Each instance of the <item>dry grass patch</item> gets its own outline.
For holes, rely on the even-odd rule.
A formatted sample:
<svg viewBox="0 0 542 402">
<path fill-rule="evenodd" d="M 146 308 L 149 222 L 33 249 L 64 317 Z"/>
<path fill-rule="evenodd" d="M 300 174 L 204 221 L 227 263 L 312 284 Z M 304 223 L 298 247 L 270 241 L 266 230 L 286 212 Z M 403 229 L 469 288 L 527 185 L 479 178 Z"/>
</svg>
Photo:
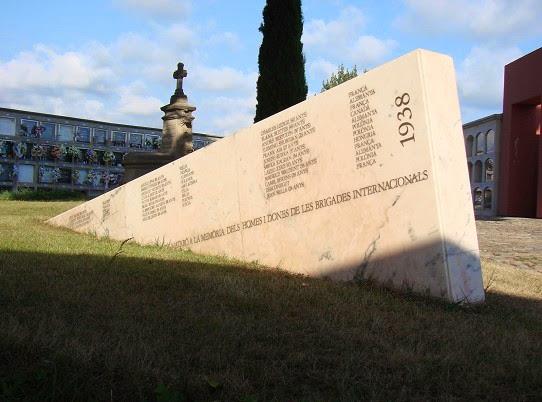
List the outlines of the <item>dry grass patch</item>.
<svg viewBox="0 0 542 402">
<path fill-rule="evenodd" d="M 485 305 L 466 308 L 353 283 L 337 283 L 260 269 L 257 265 L 201 256 L 166 248 L 126 244 L 121 255 L 112 259 L 121 243 L 77 234 L 45 225 L 42 221 L 75 204 L 71 203 L 42 203 L 2 201 L 0 209 L 0 400 L 66 400 L 273 401 L 436 400 L 464 400 L 481 399 L 534 400 L 542 394 L 542 274 L 484 264 L 485 274 L 494 276 Z"/>
<path fill-rule="evenodd" d="M 500 265 L 483 257 L 482 258 L 484 282 L 489 291 L 527 299 L 542 301 L 542 276 L 538 271 L 523 269 L 518 269 L 508 266 Z"/>
</svg>

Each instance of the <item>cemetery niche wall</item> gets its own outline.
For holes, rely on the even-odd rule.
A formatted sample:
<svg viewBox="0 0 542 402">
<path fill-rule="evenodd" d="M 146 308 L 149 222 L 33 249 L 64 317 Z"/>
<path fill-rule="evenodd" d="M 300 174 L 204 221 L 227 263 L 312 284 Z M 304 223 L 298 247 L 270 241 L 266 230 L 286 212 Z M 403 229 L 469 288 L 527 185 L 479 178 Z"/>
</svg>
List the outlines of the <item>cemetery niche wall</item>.
<svg viewBox="0 0 542 402">
<path fill-rule="evenodd" d="M 93 120 L 6 108 L 0 108 L 0 191 L 24 188 L 38 190 L 53 190 L 57 189 L 83 192 L 92 197 L 103 193 L 119 185 L 125 175 L 124 156 L 129 153 L 158 155 L 161 147 L 162 129 L 105 122 Z M 222 137 L 195 132 L 192 137 L 194 150 L 199 149 Z"/>
<path fill-rule="evenodd" d="M 132 237 L 139 243 L 163 242 L 200 253 L 233 257 L 312 276 L 325 276 L 342 280 L 373 280 L 393 288 L 408 290 L 454 302 L 481 302 L 484 298 L 478 248 L 453 65 L 450 57 L 422 50 L 417 50 L 255 124 L 194 153 L 188 155 L 49 220 L 51 224 L 122 240 Z"/>
</svg>

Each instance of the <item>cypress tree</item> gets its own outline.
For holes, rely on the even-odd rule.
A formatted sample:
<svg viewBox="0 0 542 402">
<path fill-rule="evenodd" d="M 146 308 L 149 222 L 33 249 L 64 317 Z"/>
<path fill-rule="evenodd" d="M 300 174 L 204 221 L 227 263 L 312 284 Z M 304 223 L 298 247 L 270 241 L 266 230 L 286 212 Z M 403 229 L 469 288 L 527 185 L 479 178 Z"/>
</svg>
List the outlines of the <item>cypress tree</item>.
<svg viewBox="0 0 542 402">
<path fill-rule="evenodd" d="M 303 28 L 303 19 L 301 5 L 301 0 L 268 0 L 263 10 L 263 22 L 259 29 L 263 36 L 262 43 L 259 50 L 258 62 L 259 66 L 259 75 L 257 83 L 257 100 L 255 122 L 259 121 L 306 99 L 308 89 L 305 77 L 303 47 L 301 40 Z"/>
</svg>

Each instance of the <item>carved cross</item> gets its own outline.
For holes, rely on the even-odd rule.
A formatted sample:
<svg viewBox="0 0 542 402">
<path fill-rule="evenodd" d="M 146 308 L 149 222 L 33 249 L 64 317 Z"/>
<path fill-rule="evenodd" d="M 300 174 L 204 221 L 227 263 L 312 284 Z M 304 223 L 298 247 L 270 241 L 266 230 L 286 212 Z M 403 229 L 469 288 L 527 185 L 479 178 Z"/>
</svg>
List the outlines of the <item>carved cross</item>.
<svg viewBox="0 0 542 402">
<path fill-rule="evenodd" d="M 184 64 L 182 63 L 178 63 L 177 69 L 173 74 L 173 78 L 177 80 L 177 85 L 175 93 L 175 95 L 185 97 L 182 86 L 183 82 L 183 78 L 187 77 L 187 72 L 184 68 Z"/>
</svg>

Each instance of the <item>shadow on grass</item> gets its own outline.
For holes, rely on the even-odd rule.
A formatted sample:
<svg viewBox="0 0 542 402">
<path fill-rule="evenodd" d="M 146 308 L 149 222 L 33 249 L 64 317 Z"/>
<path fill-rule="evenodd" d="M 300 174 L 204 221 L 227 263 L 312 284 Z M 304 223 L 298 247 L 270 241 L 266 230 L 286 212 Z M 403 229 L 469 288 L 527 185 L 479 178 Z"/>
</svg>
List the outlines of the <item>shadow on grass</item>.
<svg viewBox="0 0 542 402">
<path fill-rule="evenodd" d="M 368 285 L 340 283 L 224 264 L 142 258 L 34 253 L 8 252 L 0 253 L 0 386 L 0 400 L 155 400 L 160 396 L 165 400 L 311 400 L 512 399 L 533 399 L 542 393 L 542 307 L 539 301 L 490 292 L 484 305 L 467 309 L 411 295 L 403 295 Z M 154 392 L 161 383 L 162 395 Z"/>
</svg>

